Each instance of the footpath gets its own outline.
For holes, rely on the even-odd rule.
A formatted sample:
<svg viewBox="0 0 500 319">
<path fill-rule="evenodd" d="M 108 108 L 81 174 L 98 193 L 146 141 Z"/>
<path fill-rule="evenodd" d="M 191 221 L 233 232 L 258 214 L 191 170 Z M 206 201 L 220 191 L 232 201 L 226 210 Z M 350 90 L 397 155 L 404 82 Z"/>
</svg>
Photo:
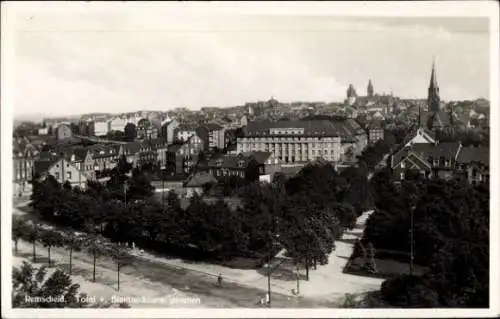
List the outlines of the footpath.
<svg viewBox="0 0 500 319">
<path fill-rule="evenodd" d="M 380 289 L 383 279 L 360 276 L 342 273 L 344 268 L 353 250 L 355 240 L 362 236 L 366 220 L 373 211 L 368 211 L 358 217 L 355 229 L 345 232 L 340 240 L 336 242 L 336 249 L 330 254 L 328 265 L 317 265 L 317 269 L 309 269 L 309 281 L 302 279 L 299 283 L 299 296 L 325 302 L 335 302 L 340 300 L 347 294 L 357 294 Z M 135 250 L 133 254 L 144 259 L 188 270 L 216 278 L 217 274 L 221 273 L 225 281 L 259 289 L 265 293 L 268 288 L 266 270 L 250 270 L 234 269 L 218 265 L 198 262 L 194 263 L 177 259 L 172 259 L 156 256 L 148 252 Z M 271 291 L 285 295 L 294 296 L 293 291 L 297 291 L 297 281 L 293 279 L 282 279 L 272 276 L 271 283 Z M 305 270 L 300 270 L 300 277 L 305 279 Z M 279 266 L 272 271 L 279 272 Z"/>
</svg>

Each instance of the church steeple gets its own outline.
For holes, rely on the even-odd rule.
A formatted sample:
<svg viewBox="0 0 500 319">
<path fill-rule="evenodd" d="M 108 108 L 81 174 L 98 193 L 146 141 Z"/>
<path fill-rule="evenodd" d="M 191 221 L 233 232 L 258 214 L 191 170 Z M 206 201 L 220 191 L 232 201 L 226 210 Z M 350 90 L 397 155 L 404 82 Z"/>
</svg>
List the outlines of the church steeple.
<svg viewBox="0 0 500 319">
<path fill-rule="evenodd" d="M 428 91 L 428 99 L 427 99 L 429 111 L 436 112 L 440 111 L 439 110 L 440 102 L 439 89 L 436 77 L 435 63 L 433 58 L 431 76 L 430 83 Z"/>
<path fill-rule="evenodd" d="M 350 98 L 357 97 L 357 95 L 356 91 L 353 86 L 354 85 L 350 84 L 347 91 L 347 97 Z"/>
<path fill-rule="evenodd" d="M 371 79 L 370 79 L 368 84 L 367 91 L 367 96 L 369 97 L 373 97 L 374 92 L 373 85 Z"/>
</svg>

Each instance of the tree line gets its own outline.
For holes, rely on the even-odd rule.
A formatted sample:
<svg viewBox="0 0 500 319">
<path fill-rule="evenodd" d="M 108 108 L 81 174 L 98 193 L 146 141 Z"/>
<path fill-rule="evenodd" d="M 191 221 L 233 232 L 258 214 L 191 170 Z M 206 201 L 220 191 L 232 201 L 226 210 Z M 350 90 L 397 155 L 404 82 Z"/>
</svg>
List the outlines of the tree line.
<svg viewBox="0 0 500 319">
<path fill-rule="evenodd" d="M 163 203 L 153 198 L 154 190 L 147 175 L 137 170 L 132 170 L 132 177 L 127 176 L 132 167 L 122 159 L 112 171 L 110 180 L 106 183 L 89 182 L 86 189 L 72 188 L 67 185 L 60 185 L 50 176 L 41 182 L 34 182 L 32 201 L 33 208 L 45 219 L 57 224 L 86 232 L 95 232 L 115 242 L 135 243 L 139 246 L 181 256 L 185 258 L 225 261 L 238 257 L 258 259 L 265 262 L 269 256 L 284 248 L 294 260 L 308 270 L 311 266 L 328 262 L 328 256 L 335 247 L 335 241 L 345 229 L 354 227 L 356 217 L 370 205 L 365 200 L 369 195 L 366 165 L 336 173 L 333 166 L 327 163 L 308 165 L 295 177 L 288 179 L 281 177 L 269 184 L 250 183 L 240 188 L 238 192 L 242 205 L 236 208 L 230 207 L 221 199 L 209 204 L 196 194 L 191 198 L 187 207 L 182 207 L 180 200 L 174 192 L 170 192 Z"/>
<path fill-rule="evenodd" d="M 405 181 L 399 186 L 391 182 L 390 171 L 384 171 L 375 175 L 371 181 L 374 194 L 375 211 L 367 221 L 364 233 L 364 240 L 373 244 L 377 250 L 388 250 L 405 253 L 410 253 L 411 238 L 410 233 L 412 212 L 413 220 L 414 262 L 428 269 L 422 276 L 404 275 L 384 281 L 380 294 L 390 305 L 416 307 L 488 307 L 489 289 L 489 184 L 473 186 L 453 181 L 431 180 L 419 180 Z"/>
<path fill-rule="evenodd" d="M 129 264 L 132 260 L 127 250 L 126 246 L 119 243 L 112 244 L 102 236 L 96 232 L 91 232 L 83 235 L 77 234 L 72 230 L 61 231 L 23 220 L 17 217 L 13 218 L 12 232 L 12 236 L 15 246 L 15 252 L 18 253 L 18 243 L 20 239 L 24 239 L 32 244 L 32 259 L 35 264 L 38 256 L 36 249 L 38 243 L 42 244 L 47 250 L 48 264 L 49 267 L 55 265 L 51 259 L 51 249 L 58 247 L 63 247 L 68 250 L 68 258 L 69 264 L 68 271 L 68 275 L 72 275 L 73 269 L 73 253 L 76 251 L 83 251 L 93 257 L 93 281 L 96 281 L 96 267 L 99 256 L 111 256 L 115 262 L 117 267 L 117 289 L 120 290 L 120 270 L 124 265 Z"/>
</svg>

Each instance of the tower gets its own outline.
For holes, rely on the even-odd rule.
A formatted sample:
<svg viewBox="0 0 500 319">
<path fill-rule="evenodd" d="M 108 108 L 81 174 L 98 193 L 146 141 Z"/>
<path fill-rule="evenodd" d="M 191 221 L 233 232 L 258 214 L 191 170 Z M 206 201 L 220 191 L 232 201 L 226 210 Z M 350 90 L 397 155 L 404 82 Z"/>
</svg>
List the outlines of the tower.
<svg viewBox="0 0 500 319">
<path fill-rule="evenodd" d="M 371 79 L 370 79 L 368 84 L 367 91 L 367 96 L 369 97 L 373 97 L 374 91 Z"/>
<path fill-rule="evenodd" d="M 430 83 L 428 90 L 428 96 L 427 100 L 428 106 L 428 110 L 434 113 L 435 113 L 439 112 L 440 102 L 439 89 L 436 77 L 435 64 L 433 59 L 432 67 Z"/>
<path fill-rule="evenodd" d="M 347 91 L 347 98 L 357 97 L 357 95 L 356 91 L 353 86 L 354 85 L 350 84 Z"/>
</svg>

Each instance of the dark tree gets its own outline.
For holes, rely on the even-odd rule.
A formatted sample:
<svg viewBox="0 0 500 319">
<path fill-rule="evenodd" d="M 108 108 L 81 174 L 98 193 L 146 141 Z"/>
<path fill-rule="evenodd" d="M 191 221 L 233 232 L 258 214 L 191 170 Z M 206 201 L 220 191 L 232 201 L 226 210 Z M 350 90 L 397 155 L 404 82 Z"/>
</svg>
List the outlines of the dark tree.
<svg viewBox="0 0 500 319">
<path fill-rule="evenodd" d="M 32 267 L 33 266 L 25 261 L 20 268 L 13 267 L 12 282 L 13 287 L 12 294 L 12 308 L 81 308 L 87 305 L 84 301 L 86 294 L 78 294 L 79 284 L 73 284 L 69 276 L 58 269 L 48 278 L 46 278 L 46 268 L 42 267 L 38 269 Z M 43 302 L 37 301 L 36 297 L 47 299 L 45 298 L 51 296 L 53 301 Z M 28 298 L 33 298 L 31 302 Z"/>
<path fill-rule="evenodd" d="M 137 135 L 137 129 L 136 125 L 132 123 L 127 123 L 124 129 L 124 140 L 128 142 L 132 142 L 136 139 Z"/>
</svg>

